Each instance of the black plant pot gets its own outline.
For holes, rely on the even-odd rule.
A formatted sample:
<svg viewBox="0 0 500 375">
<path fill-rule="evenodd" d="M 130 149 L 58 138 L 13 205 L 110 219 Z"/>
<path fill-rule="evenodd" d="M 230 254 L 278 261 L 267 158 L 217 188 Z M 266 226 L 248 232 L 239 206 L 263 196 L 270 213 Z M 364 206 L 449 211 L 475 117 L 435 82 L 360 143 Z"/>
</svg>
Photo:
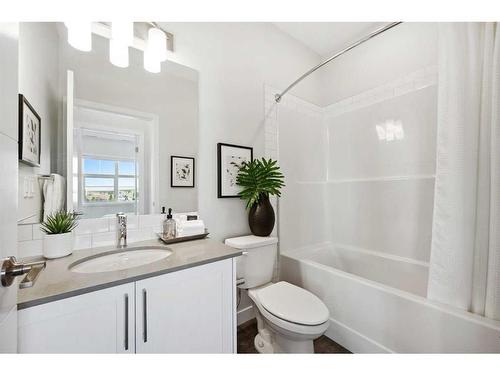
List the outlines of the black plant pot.
<svg viewBox="0 0 500 375">
<path fill-rule="evenodd" d="M 275 222 L 275 215 L 274 210 L 271 204 L 268 196 L 263 196 L 258 203 L 252 206 L 249 212 L 249 225 L 252 233 L 257 236 L 269 236 L 273 230 Z"/>
</svg>

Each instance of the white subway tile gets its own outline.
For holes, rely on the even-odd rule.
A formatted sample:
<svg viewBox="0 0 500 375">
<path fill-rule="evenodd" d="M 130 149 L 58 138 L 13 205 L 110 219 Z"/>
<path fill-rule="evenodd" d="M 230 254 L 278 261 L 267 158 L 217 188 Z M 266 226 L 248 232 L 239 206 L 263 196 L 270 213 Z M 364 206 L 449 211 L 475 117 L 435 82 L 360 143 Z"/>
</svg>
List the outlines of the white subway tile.
<svg viewBox="0 0 500 375">
<path fill-rule="evenodd" d="M 402 78 L 390 82 L 379 87 L 362 92 L 352 97 L 344 99 L 330 105 L 323 109 L 323 112 L 330 118 L 374 104 L 379 103 L 397 96 L 400 96 L 413 91 L 434 85 L 437 81 L 437 66 L 430 66 L 414 72 Z"/>
<path fill-rule="evenodd" d="M 276 150 L 277 150 L 277 142 L 275 140 L 273 141 L 266 140 L 265 143 L 265 149 L 266 151 L 271 150 L 269 151 Z"/>
<path fill-rule="evenodd" d="M 143 228 L 156 227 L 160 226 L 164 219 L 165 219 L 165 215 L 159 214 L 153 214 L 149 215 L 140 215 L 138 216 L 139 224 L 139 228 Z"/>
<path fill-rule="evenodd" d="M 152 239 L 157 238 L 156 231 L 152 228 L 141 228 L 143 229 L 130 230 L 127 235 L 127 239 L 129 243 L 139 242 L 140 241 L 144 241 Z"/>
<path fill-rule="evenodd" d="M 74 250 L 78 250 L 91 248 L 92 246 L 92 237 L 89 233 L 89 235 L 75 235 L 74 238 Z"/>
<path fill-rule="evenodd" d="M 266 150 L 265 152 L 266 158 L 270 158 L 274 160 L 278 160 L 278 152 L 275 150 Z"/>
<path fill-rule="evenodd" d="M 41 255 L 43 251 L 43 241 L 41 240 L 33 240 L 31 241 L 23 241 L 18 243 L 18 254 L 19 258 Z"/>
<path fill-rule="evenodd" d="M 96 233 L 91 235 L 92 238 L 91 243 L 91 247 L 94 248 L 98 247 L 115 245 L 117 240 L 117 236 L 115 232 L 109 232 L 105 233 Z"/>
<path fill-rule="evenodd" d="M 277 132 L 267 132 L 266 130 L 265 135 L 265 141 L 277 146 L 278 142 Z"/>
<path fill-rule="evenodd" d="M 17 233 L 18 239 L 18 241 L 29 241 L 33 240 L 33 225 L 31 224 L 26 224 L 24 225 L 18 225 L 17 227 L 18 235 Z"/>
<path fill-rule="evenodd" d="M 139 217 L 136 215 L 127 215 L 127 229 L 134 229 L 139 228 Z M 114 218 L 108 218 L 109 224 L 109 230 L 112 231 L 117 231 L 117 221 L 116 217 L 112 217 Z"/>
<path fill-rule="evenodd" d="M 266 132 L 277 132 L 277 122 L 273 120 L 266 120 L 265 124 L 265 128 Z"/>
<path fill-rule="evenodd" d="M 97 218 L 93 219 L 80 219 L 76 228 L 75 231 L 76 234 L 88 234 L 105 232 L 109 232 L 109 223 L 107 218 Z"/>
<path fill-rule="evenodd" d="M 32 228 L 33 234 L 33 240 L 42 239 L 43 239 L 44 235 L 44 233 L 41 229 L 41 228 L 40 224 L 33 224 Z"/>
</svg>

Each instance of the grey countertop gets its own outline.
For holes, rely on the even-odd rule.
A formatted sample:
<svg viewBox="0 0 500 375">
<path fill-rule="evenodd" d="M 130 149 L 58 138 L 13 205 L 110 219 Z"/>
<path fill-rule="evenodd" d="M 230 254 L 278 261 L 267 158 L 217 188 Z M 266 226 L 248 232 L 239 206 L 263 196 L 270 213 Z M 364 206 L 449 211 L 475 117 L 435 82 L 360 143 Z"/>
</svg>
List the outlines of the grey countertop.
<svg viewBox="0 0 500 375">
<path fill-rule="evenodd" d="M 241 250 L 234 249 L 210 239 L 205 239 L 174 244 L 164 245 L 159 239 L 133 243 L 123 250 L 150 246 L 166 248 L 173 252 L 170 256 L 155 262 L 140 266 L 117 271 L 93 273 L 78 273 L 70 271 L 69 267 L 74 263 L 85 258 L 108 252 L 116 251 L 116 247 L 112 246 L 75 251 L 70 255 L 66 257 L 47 261 L 46 268 L 42 271 L 33 287 L 19 290 L 18 295 L 18 309 L 22 309 L 86 293 L 130 282 L 209 263 L 241 255 Z"/>
</svg>

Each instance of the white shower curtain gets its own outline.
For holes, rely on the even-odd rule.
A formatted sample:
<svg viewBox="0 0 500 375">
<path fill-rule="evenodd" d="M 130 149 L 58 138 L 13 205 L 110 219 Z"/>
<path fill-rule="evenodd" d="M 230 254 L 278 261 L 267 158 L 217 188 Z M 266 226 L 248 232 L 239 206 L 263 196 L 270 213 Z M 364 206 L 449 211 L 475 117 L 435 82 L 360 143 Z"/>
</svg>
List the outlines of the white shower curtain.
<svg viewBox="0 0 500 375">
<path fill-rule="evenodd" d="M 428 298 L 495 319 L 500 319 L 500 75 L 500 26 L 496 23 L 447 23 L 439 25 L 439 77 L 437 155 L 434 212 L 428 291 Z"/>
</svg>

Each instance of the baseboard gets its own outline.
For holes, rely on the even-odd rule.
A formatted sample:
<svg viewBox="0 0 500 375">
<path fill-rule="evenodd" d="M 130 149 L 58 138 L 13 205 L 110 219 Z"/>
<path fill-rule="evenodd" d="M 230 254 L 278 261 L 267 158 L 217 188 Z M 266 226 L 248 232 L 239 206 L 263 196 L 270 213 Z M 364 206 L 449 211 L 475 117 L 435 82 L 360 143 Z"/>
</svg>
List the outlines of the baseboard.
<svg viewBox="0 0 500 375">
<path fill-rule="evenodd" d="M 355 330 L 339 322 L 332 318 L 330 318 L 330 324 L 325 335 L 331 339 L 344 347 L 353 353 L 394 353 L 393 351 L 379 343 L 369 338 Z"/>
<path fill-rule="evenodd" d="M 255 316 L 255 315 L 252 304 L 238 311 L 237 312 L 237 325 L 240 325 L 256 317 Z"/>
</svg>

